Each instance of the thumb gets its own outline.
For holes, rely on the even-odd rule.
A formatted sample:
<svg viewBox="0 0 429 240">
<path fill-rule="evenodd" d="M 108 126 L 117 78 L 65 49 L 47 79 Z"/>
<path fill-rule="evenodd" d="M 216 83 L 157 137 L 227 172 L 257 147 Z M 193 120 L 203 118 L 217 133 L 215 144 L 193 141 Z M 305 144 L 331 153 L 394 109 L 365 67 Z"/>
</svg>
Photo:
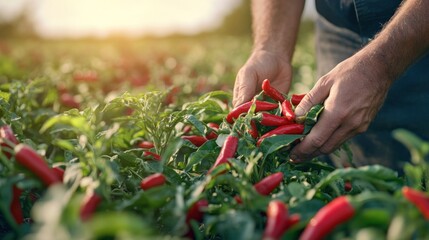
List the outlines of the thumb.
<svg viewBox="0 0 429 240">
<path fill-rule="evenodd" d="M 296 117 L 300 117 L 305 115 L 312 107 L 318 104 L 323 102 L 326 99 L 329 94 L 329 89 L 327 86 L 323 87 L 322 88 L 320 84 L 316 84 L 304 97 L 295 109 L 295 111 Z"/>
<path fill-rule="evenodd" d="M 240 71 L 239 72 L 234 85 L 233 102 L 233 106 L 237 106 L 242 104 L 243 103 L 251 100 L 254 96 L 256 92 L 257 79 L 255 74 L 251 70 L 245 69 Z"/>
</svg>

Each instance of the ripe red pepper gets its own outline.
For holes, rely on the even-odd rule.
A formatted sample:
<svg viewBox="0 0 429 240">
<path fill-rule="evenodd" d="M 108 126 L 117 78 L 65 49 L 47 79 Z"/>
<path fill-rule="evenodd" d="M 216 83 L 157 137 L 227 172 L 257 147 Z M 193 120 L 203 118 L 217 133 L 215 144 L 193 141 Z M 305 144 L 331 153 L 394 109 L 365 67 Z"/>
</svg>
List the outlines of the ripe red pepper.
<svg viewBox="0 0 429 240">
<path fill-rule="evenodd" d="M 295 119 L 295 114 L 293 110 L 292 105 L 289 100 L 284 100 L 281 105 L 282 111 L 282 115 L 286 117 L 289 121 L 294 121 Z"/>
<path fill-rule="evenodd" d="M 49 186 L 53 184 L 61 182 L 61 181 L 51 168 L 47 164 L 41 156 L 34 150 L 30 147 L 24 144 L 19 144 L 14 147 L 16 161 L 36 175 L 45 185 Z"/>
<path fill-rule="evenodd" d="M 251 126 L 249 127 L 252 127 L 248 130 L 249 134 L 253 137 L 251 138 L 257 139 L 259 137 L 259 133 L 257 128 L 256 123 L 254 120 L 251 120 L 250 124 Z"/>
<path fill-rule="evenodd" d="M 194 221 L 200 222 L 203 220 L 204 212 L 202 211 L 203 209 L 208 207 L 209 204 L 207 200 L 203 199 L 202 199 L 193 204 L 189 209 L 186 216 L 186 223 L 189 224 L 191 220 L 196 220 Z"/>
<path fill-rule="evenodd" d="M 154 187 L 160 186 L 165 184 L 166 180 L 165 176 L 163 174 L 159 173 L 156 173 L 143 178 L 140 184 L 141 189 L 146 190 L 147 190 Z"/>
<path fill-rule="evenodd" d="M 159 161 L 161 160 L 161 156 L 155 153 L 148 151 L 144 151 L 143 154 L 144 157 L 149 157 L 153 159 L 154 160 Z"/>
<path fill-rule="evenodd" d="M 273 174 L 272 174 L 264 178 L 260 181 L 254 185 L 254 187 L 258 193 L 259 193 L 262 195 L 269 195 L 275 188 L 279 186 L 283 179 L 283 174 L 282 172 L 278 172 Z"/>
<path fill-rule="evenodd" d="M 52 168 L 53 171 L 61 181 L 63 180 L 65 171 L 61 168 L 59 167 L 56 167 Z"/>
<path fill-rule="evenodd" d="M 344 189 L 346 192 L 350 192 L 352 189 L 352 185 L 351 181 L 345 181 L 344 185 Z"/>
<path fill-rule="evenodd" d="M 20 202 L 20 197 L 23 191 L 14 185 L 12 189 L 13 193 L 12 194 L 12 201 L 10 206 L 10 210 L 14 219 L 17 224 L 21 224 L 25 221 L 24 220 L 21 203 Z"/>
<path fill-rule="evenodd" d="M 293 119 L 292 121 L 284 117 L 283 117 L 265 112 L 262 112 L 256 116 L 256 119 L 259 120 L 260 124 L 266 126 L 279 126 L 283 125 L 290 124 L 294 123 Z"/>
<path fill-rule="evenodd" d="M 15 136 L 12 129 L 9 125 L 4 125 L 0 127 L 0 144 L 1 148 L 5 148 L 12 149 L 15 145 L 19 144 L 19 142 Z M 6 150 L 2 149 L 3 155 L 4 153 L 6 157 L 9 158 L 11 157 L 11 153 Z"/>
<path fill-rule="evenodd" d="M 148 149 L 154 148 L 154 143 L 150 141 L 141 141 L 138 145 L 139 148 Z"/>
<path fill-rule="evenodd" d="M 191 143 L 198 147 L 199 147 L 209 140 L 207 138 L 203 136 L 194 135 L 190 135 L 188 136 L 183 136 L 181 137 L 182 139 L 190 141 Z"/>
<path fill-rule="evenodd" d="M 261 136 L 257 142 L 257 146 L 259 146 L 264 139 L 275 135 L 290 134 L 302 134 L 304 130 L 305 126 L 303 124 L 299 124 L 295 123 L 294 124 L 284 125 L 278 127 L 268 132 Z"/>
<path fill-rule="evenodd" d="M 183 133 L 185 134 L 189 133 L 192 129 L 192 125 L 185 125 L 182 130 Z"/>
<path fill-rule="evenodd" d="M 402 188 L 402 193 L 407 200 L 417 207 L 422 214 L 426 220 L 429 220 L 429 196 L 422 192 L 411 188 L 406 186 Z"/>
<path fill-rule="evenodd" d="M 70 108 L 75 108 L 79 109 L 80 108 L 80 104 L 72 94 L 68 93 L 64 93 L 60 95 L 60 101 L 63 106 Z"/>
<path fill-rule="evenodd" d="M 93 194 L 85 199 L 81 207 L 80 212 L 80 217 L 82 221 L 88 220 L 93 214 L 95 211 L 98 205 L 101 203 L 102 199 L 97 193 L 93 193 Z"/>
<path fill-rule="evenodd" d="M 206 134 L 206 138 L 209 139 L 216 139 L 218 136 L 217 132 L 219 129 L 219 125 L 215 123 L 211 123 L 213 122 L 207 124 L 208 127 L 212 129 L 211 130 L 210 132 Z"/>
<path fill-rule="evenodd" d="M 332 201 L 320 209 L 313 218 L 312 218 L 300 237 L 300 240 L 315 240 L 322 239 L 334 229 L 338 225 L 348 220 L 353 217 L 355 213 L 355 209 L 347 196 L 341 196 L 336 198 Z"/>
<path fill-rule="evenodd" d="M 293 94 L 291 97 L 291 103 L 295 106 L 297 106 L 302 100 L 305 96 L 307 94 L 303 93 L 305 94 Z"/>
<path fill-rule="evenodd" d="M 281 102 L 285 101 L 285 98 L 282 93 L 279 92 L 276 88 L 272 87 L 269 80 L 267 79 L 265 79 L 262 84 L 262 89 L 266 95 L 275 100 Z"/>
<path fill-rule="evenodd" d="M 208 123 L 207 122 L 207 126 L 211 128 L 212 128 L 212 129 L 217 131 L 219 128 L 219 124 L 212 122 Z"/>
<path fill-rule="evenodd" d="M 267 240 L 274 240 L 281 239 L 282 236 L 287 229 L 286 228 L 288 224 L 288 210 L 286 204 L 279 200 L 271 200 L 267 208 L 267 220 L 265 228 L 262 239 Z"/>
<path fill-rule="evenodd" d="M 228 159 L 234 157 L 235 154 L 238 146 L 239 138 L 232 134 L 227 137 L 215 162 L 211 169 L 208 172 L 209 175 L 211 173 L 213 169 L 222 164 L 227 163 L 228 163 Z"/>
<path fill-rule="evenodd" d="M 267 111 L 275 109 L 278 107 L 278 104 L 263 101 L 255 100 L 255 102 L 251 101 L 241 104 L 243 105 L 238 106 L 231 111 L 226 117 L 227 122 L 232 124 L 234 121 L 234 119 L 236 119 L 243 113 L 244 113 L 248 112 L 254 102 L 256 106 L 255 111 L 256 112 L 263 111 Z"/>
</svg>

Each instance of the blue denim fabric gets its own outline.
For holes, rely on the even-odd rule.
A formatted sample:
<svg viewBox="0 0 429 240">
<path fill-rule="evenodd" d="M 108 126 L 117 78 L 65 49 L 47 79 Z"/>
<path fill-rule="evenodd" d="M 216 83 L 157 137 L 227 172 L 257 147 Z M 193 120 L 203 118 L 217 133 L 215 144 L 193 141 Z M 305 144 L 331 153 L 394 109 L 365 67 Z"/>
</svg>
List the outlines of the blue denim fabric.
<svg viewBox="0 0 429 240">
<path fill-rule="evenodd" d="M 356 136 L 351 140 L 351 146 L 354 156 L 354 163 L 358 166 L 378 163 L 400 171 L 404 162 L 409 161 L 410 155 L 407 149 L 393 138 L 391 134 L 392 130 L 399 128 L 404 128 L 410 130 L 424 139 L 429 141 L 429 53 L 428 53 L 415 63 L 397 80 L 393 84 L 382 107 L 374 120 L 371 124 L 367 132 Z M 357 51 L 368 43 L 375 33 L 374 30 L 358 32 L 352 29 L 333 23 L 331 18 L 329 22 L 324 16 L 319 16 L 316 25 L 316 41 L 318 72 L 318 77 L 322 76 L 328 72 L 340 62 L 351 56 Z M 374 16 L 364 12 L 365 7 L 362 7 L 358 9 L 357 17 L 358 21 L 363 18 L 358 16 Z M 364 2 L 374 2 L 373 0 L 369 1 L 361 1 L 355 0 L 362 6 L 366 6 Z M 363 24 L 369 24 L 365 20 Z M 363 29 L 363 25 L 358 26 Z M 372 35 L 367 33 L 372 31 Z M 371 17 L 365 17 L 367 20 Z"/>
</svg>

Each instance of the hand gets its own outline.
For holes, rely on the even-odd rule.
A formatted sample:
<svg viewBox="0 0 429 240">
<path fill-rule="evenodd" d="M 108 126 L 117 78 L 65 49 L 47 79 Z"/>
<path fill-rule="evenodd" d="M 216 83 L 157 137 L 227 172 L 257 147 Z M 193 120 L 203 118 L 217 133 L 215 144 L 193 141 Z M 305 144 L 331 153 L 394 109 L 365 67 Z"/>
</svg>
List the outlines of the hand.
<svg viewBox="0 0 429 240">
<path fill-rule="evenodd" d="M 369 125 L 376 115 L 383 103 L 391 83 L 391 80 L 377 61 L 372 62 L 370 58 L 357 54 L 339 64 L 326 75 L 319 79 L 312 90 L 308 93 L 297 107 L 295 111 L 297 116 L 302 116 L 313 106 L 324 101 L 325 108 L 316 124 L 311 131 L 303 140 L 303 141 L 293 148 L 290 155 L 291 161 L 298 162 L 308 160 L 322 154 L 328 154 L 339 148 L 342 143 L 354 136 L 358 134 L 366 131 Z"/>
<path fill-rule="evenodd" d="M 255 95 L 261 91 L 261 87 L 263 79 L 269 79 L 273 87 L 277 88 L 280 92 L 285 93 L 289 92 L 292 74 L 292 68 L 290 62 L 287 58 L 282 56 L 278 53 L 262 50 L 254 51 L 244 66 L 239 71 L 236 78 L 234 89 L 233 105 L 237 106 L 252 99 Z"/>
</svg>

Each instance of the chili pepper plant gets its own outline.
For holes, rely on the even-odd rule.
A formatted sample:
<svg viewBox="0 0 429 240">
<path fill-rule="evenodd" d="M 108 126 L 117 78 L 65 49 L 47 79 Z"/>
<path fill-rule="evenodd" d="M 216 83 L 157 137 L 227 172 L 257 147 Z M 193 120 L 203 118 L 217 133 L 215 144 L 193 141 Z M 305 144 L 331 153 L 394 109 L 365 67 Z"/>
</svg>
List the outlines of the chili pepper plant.
<svg viewBox="0 0 429 240">
<path fill-rule="evenodd" d="M 294 109 L 305 94 L 280 93 L 265 79 L 261 92 L 248 102 L 234 108 L 231 104 L 231 92 L 215 90 L 196 96 L 180 89 L 190 89 L 187 85 L 174 86 L 170 78 L 162 77 L 166 86 L 163 90 L 153 87 L 139 91 L 116 92 L 104 97 L 96 89 L 103 88 L 104 74 L 82 74 L 77 70 L 64 73 L 26 80 L 9 80 L 0 83 L 0 239 L 251 239 L 385 239 L 428 239 L 429 168 L 426 162 L 429 155 L 429 143 L 404 130 L 396 130 L 393 135 L 410 149 L 412 159 L 404 167 L 403 174 L 379 165 L 359 167 L 338 168 L 318 158 L 302 163 L 289 162 L 289 151 L 309 133 L 323 111 L 323 105 L 315 105 L 303 118 L 295 119 Z M 80 104 L 63 106 L 60 95 L 67 90 Z M 145 84 L 149 79 L 133 77 L 134 84 Z M 345 145 L 336 152 L 352 156 Z M 58 81 L 57 77 L 68 73 L 67 81 Z M 79 89 L 95 90 L 82 94 Z"/>
</svg>

